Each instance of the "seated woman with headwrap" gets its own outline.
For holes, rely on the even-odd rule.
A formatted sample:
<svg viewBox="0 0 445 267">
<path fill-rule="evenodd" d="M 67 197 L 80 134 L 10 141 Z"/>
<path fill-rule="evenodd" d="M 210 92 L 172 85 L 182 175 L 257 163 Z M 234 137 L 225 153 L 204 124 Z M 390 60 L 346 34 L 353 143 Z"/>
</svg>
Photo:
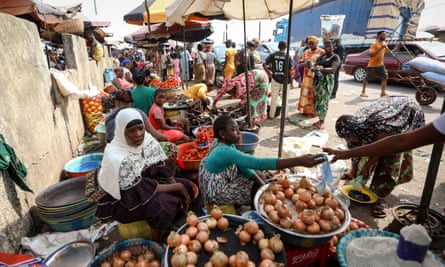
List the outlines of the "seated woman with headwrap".
<svg viewBox="0 0 445 267">
<path fill-rule="evenodd" d="M 98 177 L 99 186 L 107 193 L 97 203 L 96 216 L 101 219 L 107 219 L 111 218 L 122 223 L 129 223 L 145 219 L 150 226 L 153 240 L 160 242 L 163 230 L 171 230 L 175 217 L 182 211 L 186 211 L 194 195 L 189 181 L 185 179 L 173 178 L 173 171 L 163 163 L 167 158 L 160 145 L 151 135 L 146 132 L 142 117 L 135 108 L 125 108 L 117 114 L 116 119 L 115 138 L 106 146 Z"/>
<path fill-rule="evenodd" d="M 363 107 L 356 111 L 354 115 L 344 115 L 338 118 L 336 125 L 336 131 L 339 136 L 345 139 L 349 148 L 353 148 L 372 143 L 391 135 L 409 132 L 425 125 L 424 114 L 420 106 L 413 100 L 407 97 L 399 96 L 392 96 L 377 100 L 368 106 Z M 354 178 L 359 177 L 358 181 L 365 183 L 371 176 L 372 178 L 370 189 L 377 195 L 378 199 L 372 213 L 376 217 L 382 218 L 386 216 L 385 210 L 386 206 L 385 198 L 389 195 L 396 185 L 408 182 L 413 178 L 413 171 L 412 150 L 380 157 L 375 156 L 356 158 L 352 159 L 352 165 L 349 177 Z"/>
</svg>

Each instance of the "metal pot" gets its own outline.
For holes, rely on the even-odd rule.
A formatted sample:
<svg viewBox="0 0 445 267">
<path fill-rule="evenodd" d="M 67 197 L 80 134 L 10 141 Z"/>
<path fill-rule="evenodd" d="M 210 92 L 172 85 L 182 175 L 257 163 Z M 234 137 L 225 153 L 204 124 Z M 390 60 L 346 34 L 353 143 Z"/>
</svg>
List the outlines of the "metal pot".
<svg viewBox="0 0 445 267">
<path fill-rule="evenodd" d="M 43 262 L 49 267 L 64 267 L 68 266 L 73 267 L 84 267 L 88 266 L 90 262 L 94 259 L 96 251 L 94 241 L 99 238 L 105 233 L 109 230 L 106 225 L 102 225 L 98 230 L 95 235 L 92 236 L 91 240 L 81 240 L 73 241 L 64 245 L 57 249 L 44 259 Z"/>
<path fill-rule="evenodd" d="M 280 235 L 282 240 L 286 243 L 292 245 L 305 248 L 309 248 L 318 246 L 327 243 L 334 236 L 346 230 L 350 223 L 351 217 L 348 207 L 341 201 L 338 201 L 339 204 L 344 211 L 345 215 L 345 218 L 342 225 L 334 231 L 328 233 L 318 234 L 308 234 L 298 233 L 288 229 L 285 229 L 274 223 L 269 220 L 264 211 L 261 207 L 259 202 L 262 195 L 267 189 L 269 186 L 269 184 L 265 184 L 259 189 L 255 195 L 254 202 L 257 213 L 260 214 L 262 219 Z M 311 179 L 314 185 L 319 181 L 315 179 Z"/>
</svg>

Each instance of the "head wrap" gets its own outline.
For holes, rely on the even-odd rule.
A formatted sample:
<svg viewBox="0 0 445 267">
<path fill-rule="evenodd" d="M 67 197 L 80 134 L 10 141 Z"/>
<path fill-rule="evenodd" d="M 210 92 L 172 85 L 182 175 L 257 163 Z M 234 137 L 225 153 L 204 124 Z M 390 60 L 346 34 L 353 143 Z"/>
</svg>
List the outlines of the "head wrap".
<svg viewBox="0 0 445 267">
<path fill-rule="evenodd" d="M 319 39 L 318 41 L 318 37 L 314 36 L 308 36 L 307 38 L 309 43 L 311 41 L 318 43 Z"/>
<path fill-rule="evenodd" d="M 151 135 L 145 132 L 144 140 L 142 144 L 136 147 L 128 145 L 125 134 L 126 127 L 131 121 L 136 120 L 144 121 L 139 112 L 133 108 L 124 108 L 117 114 L 116 119 L 115 135 L 113 139 L 106 147 L 104 152 L 104 156 L 102 161 L 98 179 L 100 186 L 115 199 L 120 200 L 121 198 L 119 182 L 120 178 L 119 171 L 122 163 L 127 157 L 132 156 L 131 160 L 135 163 L 134 167 L 140 169 L 132 169 L 139 176 L 142 172 L 144 167 L 166 160 L 167 158 L 160 145 Z"/>
<path fill-rule="evenodd" d="M 256 44 L 259 44 L 260 43 L 258 37 L 257 39 L 256 37 L 252 39 L 252 42 Z"/>
<path fill-rule="evenodd" d="M 130 60 L 129 59 L 126 59 L 122 60 L 122 61 L 120 65 L 121 67 L 127 65 L 125 64 L 130 63 Z"/>
<path fill-rule="evenodd" d="M 127 103 L 132 103 L 134 99 L 133 98 L 131 91 L 127 90 L 118 90 L 115 96 L 115 100 L 116 100 Z"/>
<path fill-rule="evenodd" d="M 355 135 L 355 124 L 352 115 L 342 115 L 337 119 L 335 127 L 338 136 L 342 138 L 346 138 Z"/>
</svg>

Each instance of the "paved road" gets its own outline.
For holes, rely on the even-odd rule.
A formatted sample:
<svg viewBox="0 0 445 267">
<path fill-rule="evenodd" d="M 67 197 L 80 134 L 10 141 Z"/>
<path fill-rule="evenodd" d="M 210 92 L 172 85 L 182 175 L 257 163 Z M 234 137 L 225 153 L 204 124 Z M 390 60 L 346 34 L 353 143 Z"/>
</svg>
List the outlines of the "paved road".
<svg viewBox="0 0 445 267">
<path fill-rule="evenodd" d="M 340 145 L 344 145 L 344 141 L 336 136 L 335 129 L 335 122 L 338 117 L 343 114 L 350 114 L 360 107 L 368 104 L 377 99 L 380 95 L 380 85 L 376 83 L 369 84 L 367 91 L 369 98 L 360 98 L 361 84 L 354 81 L 352 76 L 341 73 L 340 80 L 340 87 L 336 99 L 331 101 L 325 127 L 329 137 L 326 146 L 335 147 Z M 414 180 L 409 183 L 398 186 L 388 198 L 389 208 L 399 205 L 407 203 L 419 204 L 431 154 L 432 146 L 425 146 L 414 151 L 414 160 L 415 176 Z M 278 155 L 278 139 L 280 127 L 280 118 L 272 120 L 266 120 L 261 127 L 259 134 L 262 140 L 256 150 L 254 155 L 268 157 Z M 309 125 L 317 119 L 307 120 L 296 113 L 296 105 L 300 91 L 298 88 L 290 89 L 289 106 L 289 116 L 290 122 L 286 121 L 284 133 L 287 136 L 302 136 L 314 129 L 301 127 L 301 125 Z M 386 228 L 393 220 L 390 210 L 386 213 L 390 214 L 384 219 L 376 219 L 370 215 L 371 207 L 363 204 L 351 203 L 350 209 L 353 216 L 363 221 L 372 227 L 382 229 Z M 430 207 L 443 215 L 443 209 L 445 206 L 445 199 L 443 196 L 445 192 L 445 168 L 442 163 L 438 173 Z M 441 94 L 434 103 L 429 106 L 423 106 L 427 122 L 430 122 L 440 114 L 443 98 Z M 386 92 L 391 95 L 407 95 L 414 98 L 415 94 L 415 89 L 409 86 L 405 86 L 390 84 Z M 312 148 L 311 152 L 320 152 L 320 148 Z M 225 105 L 223 100 L 220 105 Z M 441 159 L 445 159 L 443 155 Z"/>
</svg>

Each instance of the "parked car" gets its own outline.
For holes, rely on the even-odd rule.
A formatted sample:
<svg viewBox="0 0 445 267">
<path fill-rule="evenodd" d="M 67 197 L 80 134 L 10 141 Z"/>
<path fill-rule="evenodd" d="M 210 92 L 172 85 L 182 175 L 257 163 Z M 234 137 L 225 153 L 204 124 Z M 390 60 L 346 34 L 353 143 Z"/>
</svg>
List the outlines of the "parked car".
<svg viewBox="0 0 445 267">
<path fill-rule="evenodd" d="M 389 80 L 398 82 L 402 81 L 406 81 L 411 72 L 404 63 L 416 56 L 425 56 L 445 63 L 445 43 L 439 42 L 417 41 L 405 41 L 397 53 L 398 59 L 389 54 L 385 54 L 384 61 L 385 66 L 388 71 L 388 76 Z M 351 54 L 347 55 L 343 65 L 344 72 L 347 74 L 353 75 L 355 81 L 361 82 L 366 78 L 367 74 L 366 67 L 369 60 L 369 49 L 368 49 L 360 53 Z M 389 48 L 393 49 L 395 43 L 389 44 Z"/>
</svg>

